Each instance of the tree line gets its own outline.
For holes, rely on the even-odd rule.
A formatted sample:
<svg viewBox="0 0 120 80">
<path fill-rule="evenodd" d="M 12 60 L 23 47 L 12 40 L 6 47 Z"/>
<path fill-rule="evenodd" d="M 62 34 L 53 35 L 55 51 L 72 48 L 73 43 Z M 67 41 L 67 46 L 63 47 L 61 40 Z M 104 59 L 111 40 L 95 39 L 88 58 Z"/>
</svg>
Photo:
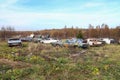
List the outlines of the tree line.
<svg viewBox="0 0 120 80">
<path fill-rule="evenodd" d="M 90 24 L 87 29 L 79 28 L 78 27 L 74 28 L 73 25 L 71 28 L 67 28 L 67 26 L 66 26 L 62 29 L 54 29 L 48 30 L 32 31 L 15 31 L 14 27 L 9 26 L 7 27 L 3 26 L 2 28 L 1 26 L 0 35 L 0 39 L 2 40 L 6 40 L 4 39 L 12 37 L 14 36 L 21 35 L 21 37 L 25 37 L 31 34 L 32 33 L 36 35 L 48 35 L 48 34 L 52 37 L 60 39 L 69 38 L 77 37 L 80 38 L 113 38 L 117 40 L 120 38 L 120 26 L 116 26 L 115 28 L 111 28 L 106 24 L 105 24 L 94 26 Z"/>
<path fill-rule="evenodd" d="M 8 38 L 15 36 L 15 31 L 14 27 L 9 26 L 5 27 L 7 26 L 2 26 L 0 32 L 0 40 L 6 40 Z"/>
</svg>

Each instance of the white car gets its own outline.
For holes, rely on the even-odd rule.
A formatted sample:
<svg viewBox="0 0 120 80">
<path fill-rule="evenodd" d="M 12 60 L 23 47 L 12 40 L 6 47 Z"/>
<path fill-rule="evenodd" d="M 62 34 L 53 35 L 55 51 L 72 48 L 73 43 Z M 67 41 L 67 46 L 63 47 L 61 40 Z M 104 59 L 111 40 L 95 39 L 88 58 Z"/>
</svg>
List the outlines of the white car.
<svg viewBox="0 0 120 80">
<path fill-rule="evenodd" d="M 106 38 L 101 38 L 100 40 L 105 42 L 107 44 L 115 43 L 115 40 L 114 39 Z"/>
<path fill-rule="evenodd" d="M 11 38 L 9 39 L 8 40 L 8 45 L 9 47 L 16 46 L 22 46 L 22 42 L 21 39 L 17 38 Z"/>
<path fill-rule="evenodd" d="M 87 38 L 87 43 L 91 46 L 99 46 L 103 44 L 102 42 L 95 38 L 89 38 L 88 40 Z"/>
<path fill-rule="evenodd" d="M 60 40 L 56 40 L 52 38 L 48 38 L 48 39 L 41 40 L 41 43 L 51 43 L 58 42 Z"/>
</svg>

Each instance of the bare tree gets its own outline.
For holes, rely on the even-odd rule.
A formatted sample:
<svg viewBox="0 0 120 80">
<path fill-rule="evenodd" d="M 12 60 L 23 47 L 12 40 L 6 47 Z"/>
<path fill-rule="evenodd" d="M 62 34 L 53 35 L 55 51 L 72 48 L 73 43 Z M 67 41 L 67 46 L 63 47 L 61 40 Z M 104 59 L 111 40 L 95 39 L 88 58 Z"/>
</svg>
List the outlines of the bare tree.
<svg viewBox="0 0 120 80">
<path fill-rule="evenodd" d="M 14 27 L 9 26 L 7 27 L 3 26 L 1 27 L 0 36 L 1 40 L 7 40 L 5 39 L 9 38 L 13 36 L 15 32 Z"/>
</svg>

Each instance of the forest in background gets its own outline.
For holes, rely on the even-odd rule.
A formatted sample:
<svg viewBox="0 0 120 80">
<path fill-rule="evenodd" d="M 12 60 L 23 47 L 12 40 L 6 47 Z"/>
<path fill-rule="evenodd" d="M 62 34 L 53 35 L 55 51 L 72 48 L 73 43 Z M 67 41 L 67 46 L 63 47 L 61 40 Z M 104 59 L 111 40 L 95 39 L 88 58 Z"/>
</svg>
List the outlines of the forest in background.
<svg viewBox="0 0 120 80">
<path fill-rule="evenodd" d="M 30 31 L 17 31 L 13 28 L 15 27 L 7 26 L 2 26 L 0 32 L 0 39 L 2 40 L 6 40 L 4 39 L 9 38 L 11 37 L 21 35 L 19 36 L 24 37 L 28 36 L 33 33 L 33 34 L 38 35 L 48 35 L 49 33 L 50 37 L 61 39 L 68 38 L 78 37 L 76 36 L 80 35 L 84 38 L 114 38 L 115 40 L 119 40 L 120 36 L 120 26 L 116 26 L 115 28 L 110 28 L 107 24 L 97 25 L 99 26 L 94 26 L 90 24 L 87 29 L 75 27 L 75 29 L 73 25 L 71 28 L 69 28 L 66 26 L 62 29 L 52 29 L 46 30 Z"/>
</svg>

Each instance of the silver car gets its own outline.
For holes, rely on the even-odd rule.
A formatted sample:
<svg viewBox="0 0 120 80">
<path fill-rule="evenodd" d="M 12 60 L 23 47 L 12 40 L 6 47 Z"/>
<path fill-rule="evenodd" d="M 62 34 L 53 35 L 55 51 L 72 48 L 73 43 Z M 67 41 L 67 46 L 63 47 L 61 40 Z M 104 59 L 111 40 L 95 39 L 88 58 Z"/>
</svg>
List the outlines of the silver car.
<svg viewBox="0 0 120 80">
<path fill-rule="evenodd" d="M 17 38 L 11 38 L 9 39 L 8 40 L 8 45 L 9 47 L 16 46 L 22 46 L 22 42 L 21 39 Z"/>
</svg>

